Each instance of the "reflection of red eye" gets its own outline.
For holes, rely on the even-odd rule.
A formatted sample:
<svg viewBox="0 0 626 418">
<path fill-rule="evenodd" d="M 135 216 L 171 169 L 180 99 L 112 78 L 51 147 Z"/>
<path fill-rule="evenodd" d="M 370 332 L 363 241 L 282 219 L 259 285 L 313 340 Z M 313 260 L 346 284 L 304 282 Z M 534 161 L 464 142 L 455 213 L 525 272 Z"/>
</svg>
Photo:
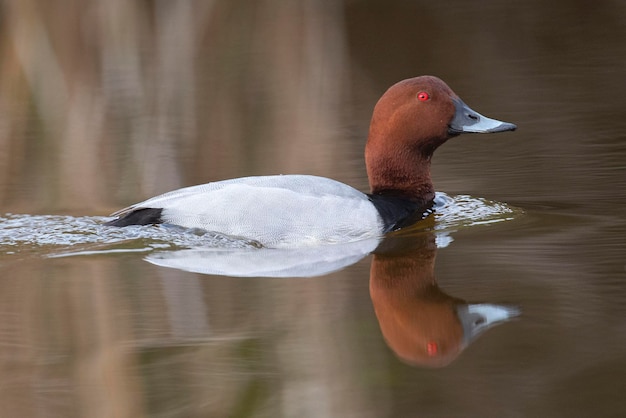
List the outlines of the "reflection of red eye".
<svg viewBox="0 0 626 418">
<path fill-rule="evenodd" d="M 430 98 L 428 93 L 424 92 L 419 92 L 417 96 L 418 100 L 422 101 L 426 101 Z"/>
<path fill-rule="evenodd" d="M 429 356 L 434 356 L 438 354 L 439 348 L 437 343 L 433 341 L 431 341 L 427 343 L 427 352 Z M 428 97 L 427 93 L 426 96 L 427 97 Z"/>
</svg>

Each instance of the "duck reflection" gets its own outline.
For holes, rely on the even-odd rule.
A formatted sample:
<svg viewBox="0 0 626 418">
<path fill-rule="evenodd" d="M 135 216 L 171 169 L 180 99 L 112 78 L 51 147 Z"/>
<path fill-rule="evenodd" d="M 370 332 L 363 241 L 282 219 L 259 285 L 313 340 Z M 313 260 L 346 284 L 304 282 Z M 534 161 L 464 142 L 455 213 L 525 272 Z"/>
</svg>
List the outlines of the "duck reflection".
<svg viewBox="0 0 626 418">
<path fill-rule="evenodd" d="M 451 363 L 478 336 L 491 327 L 509 320 L 519 315 L 519 309 L 509 306 L 481 303 L 473 304 L 444 293 L 437 284 L 434 271 L 437 248 L 434 233 L 427 232 L 409 237 L 391 237 L 386 240 L 375 250 L 370 272 L 370 294 L 382 333 L 388 345 L 401 360 L 413 365 L 432 367 L 442 367 Z"/>
<path fill-rule="evenodd" d="M 442 367 L 450 363 L 480 334 L 495 325 L 509 320 L 520 314 L 518 309 L 509 306 L 481 303 L 469 303 L 445 293 L 438 287 L 434 273 L 437 245 L 446 246 L 452 239 L 445 234 L 422 231 L 390 235 L 382 241 L 375 239 L 344 244 L 293 249 L 278 249 L 258 248 L 236 249 L 200 248 L 173 251 L 157 252 L 145 257 L 147 261 L 157 265 L 198 273 L 238 277 L 309 277 L 320 276 L 342 269 L 373 253 L 370 276 L 370 294 L 382 333 L 387 343 L 400 359 L 410 364 L 434 367 Z"/>
</svg>

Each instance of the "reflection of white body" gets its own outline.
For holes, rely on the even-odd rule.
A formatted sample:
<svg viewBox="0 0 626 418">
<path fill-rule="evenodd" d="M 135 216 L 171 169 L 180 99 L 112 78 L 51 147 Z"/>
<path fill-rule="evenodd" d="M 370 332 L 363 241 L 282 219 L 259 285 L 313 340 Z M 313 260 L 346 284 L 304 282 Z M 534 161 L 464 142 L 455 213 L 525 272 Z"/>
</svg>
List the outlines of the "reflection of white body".
<svg viewBox="0 0 626 418">
<path fill-rule="evenodd" d="M 369 239 L 350 243 L 306 248 L 286 249 L 253 248 L 249 249 L 222 249 L 200 248 L 176 251 L 156 252 L 146 257 L 148 262 L 161 266 L 199 273 L 241 277 L 307 277 L 320 276 L 338 270 L 355 263 L 372 252 L 379 244 L 379 239 Z"/>
<path fill-rule="evenodd" d="M 324 275 L 352 265 L 368 255 L 376 249 L 382 240 L 376 238 L 340 244 L 287 249 L 288 248 L 242 248 L 238 249 L 214 248 L 197 248 L 174 251 L 155 252 L 147 256 L 146 260 L 155 265 L 198 273 L 238 277 L 312 277 Z M 448 245 L 453 239 L 445 232 L 436 234 L 436 240 L 438 248 L 442 248 Z"/>
<path fill-rule="evenodd" d="M 134 205 L 117 213 L 122 214 L 141 208 L 163 208 L 161 216 L 164 222 L 189 228 L 200 228 L 210 231 L 215 231 L 228 236 L 250 238 L 266 247 L 283 248 L 356 241 L 380 236 L 383 229 L 383 222 L 376 208 L 369 200 L 367 195 L 345 184 L 326 178 L 308 175 L 278 175 L 274 176 L 246 177 L 211 183 L 179 189 Z"/>
</svg>

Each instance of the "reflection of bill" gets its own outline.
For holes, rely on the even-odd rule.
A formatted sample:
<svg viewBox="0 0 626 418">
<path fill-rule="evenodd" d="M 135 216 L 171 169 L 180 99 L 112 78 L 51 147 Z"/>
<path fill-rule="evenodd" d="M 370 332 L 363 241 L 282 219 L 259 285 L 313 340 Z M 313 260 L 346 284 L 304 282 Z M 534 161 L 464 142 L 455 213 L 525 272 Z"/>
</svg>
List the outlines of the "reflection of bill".
<svg viewBox="0 0 626 418">
<path fill-rule="evenodd" d="M 469 304 L 462 300 L 448 295 L 439 289 L 434 274 L 434 269 L 436 253 L 435 236 L 429 232 L 420 235 L 401 239 L 387 239 L 376 251 L 371 265 L 370 286 L 370 294 L 383 336 L 389 346 L 399 358 L 410 364 L 433 367 L 442 367 L 449 364 L 480 334 L 491 327 L 519 315 L 519 309 L 500 305 L 486 304 Z"/>
</svg>

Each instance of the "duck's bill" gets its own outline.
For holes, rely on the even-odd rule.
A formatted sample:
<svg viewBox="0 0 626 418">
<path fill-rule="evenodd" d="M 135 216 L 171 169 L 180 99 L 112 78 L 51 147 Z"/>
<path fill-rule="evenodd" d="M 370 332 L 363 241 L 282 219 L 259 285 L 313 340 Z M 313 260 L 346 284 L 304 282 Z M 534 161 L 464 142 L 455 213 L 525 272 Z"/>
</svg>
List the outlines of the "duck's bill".
<svg viewBox="0 0 626 418">
<path fill-rule="evenodd" d="M 464 133 L 491 133 L 516 130 L 517 126 L 515 124 L 509 123 L 486 117 L 473 110 L 460 99 L 454 99 L 455 109 L 455 114 L 449 125 L 449 133 L 454 135 Z"/>
</svg>

